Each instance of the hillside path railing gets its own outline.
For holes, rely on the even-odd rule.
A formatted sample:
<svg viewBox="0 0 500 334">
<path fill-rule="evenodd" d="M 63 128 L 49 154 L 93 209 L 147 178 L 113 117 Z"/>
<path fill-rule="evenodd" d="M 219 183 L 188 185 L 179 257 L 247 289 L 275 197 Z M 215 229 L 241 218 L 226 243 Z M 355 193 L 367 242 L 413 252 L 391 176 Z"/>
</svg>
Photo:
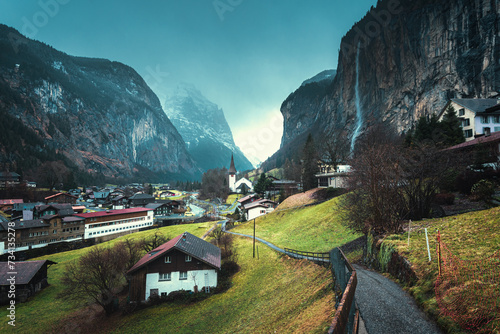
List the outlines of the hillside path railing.
<svg viewBox="0 0 500 334">
<path fill-rule="evenodd" d="M 336 309 L 334 318 L 328 332 L 330 334 L 358 333 L 359 313 L 355 305 L 355 292 L 357 284 L 357 280 L 356 271 L 347 260 L 340 248 L 334 248 L 328 253 L 300 251 L 286 248 L 282 249 L 260 238 L 256 237 L 255 239 L 271 248 L 288 256 L 298 259 L 306 259 L 314 262 L 327 263 L 331 264 L 332 273 L 335 284 L 335 290 L 342 292 L 336 296 Z M 253 236 L 229 231 L 226 230 L 225 225 L 226 221 L 220 223 L 224 232 L 253 239 Z"/>
</svg>

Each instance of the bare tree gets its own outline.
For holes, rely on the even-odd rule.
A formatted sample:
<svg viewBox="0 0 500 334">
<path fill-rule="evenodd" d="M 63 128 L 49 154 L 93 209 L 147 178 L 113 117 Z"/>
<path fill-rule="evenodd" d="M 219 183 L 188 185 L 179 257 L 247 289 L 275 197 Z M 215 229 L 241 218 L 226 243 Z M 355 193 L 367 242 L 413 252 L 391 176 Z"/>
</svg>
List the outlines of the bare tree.
<svg viewBox="0 0 500 334">
<path fill-rule="evenodd" d="M 338 132 L 334 132 L 331 136 L 327 136 L 321 147 L 322 154 L 320 158 L 326 165 L 332 166 L 335 171 L 337 166 L 344 163 L 348 160 L 350 153 L 350 144 L 346 136 L 342 136 L 342 134 Z"/>
<path fill-rule="evenodd" d="M 404 200 L 400 195 L 399 185 L 401 184 L 402 172 L 400 167 L 401 147 L 385 128 L 377 128 L 369 131 L 359 143 L 357 152 L 350 162 L 354 169 L 349 178 L 349 187 L 352 191 L 346 195 L 340 205 L 340 210 L 344 217 L 347 225 L 353 229 L 359 231 L 366 232 L 370 229 L 377 233 L 400 231 L 401 223 L 404 218 Z"/>
<path fill-rule="evenodd" d="M 143 238 L 140 243 L 142 248 L 145 252 L 148 252 L 167 242 L 169 239 L 162 234 L 161 232 L 157 231 L 155 231 L 154 235 L 147 237 Z"/>
<path fill-rule="evenodd" d="M 118 244 L 121 247 L 125 249 L 125 250 L 128 254 L 128 261 L 126 265 L 126 270 L 130 269 L 133 266 L 141 259 L 144 254 L 142 240 L 138 241 L 136 241 L 130 238 L 126 238 Z"/>
<path fill-rule="evenodd" d="M 87 253 L 79 258 L 79 259 L 68 264 L 62 278 L 64 288 L 58 297 L 79 301 L 90 302 L 94 302 L 103 307 L 107 315 L 111 314 L 114 309 L 114 301 L 119 293 L 125 285 L 125 272 L 129 258 L 126 249 L 119 245 L 111 248 L 99 247 L 94 247 Z"/>
</svg>

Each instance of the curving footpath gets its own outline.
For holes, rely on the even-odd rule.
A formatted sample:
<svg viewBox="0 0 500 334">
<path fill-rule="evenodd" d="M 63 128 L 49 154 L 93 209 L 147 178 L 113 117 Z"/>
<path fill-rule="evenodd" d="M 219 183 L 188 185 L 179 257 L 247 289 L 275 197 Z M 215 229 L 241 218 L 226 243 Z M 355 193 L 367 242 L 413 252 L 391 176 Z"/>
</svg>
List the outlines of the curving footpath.
<svg viewBox="0 0 500 334">
<path fill-rule="evenodd" d="M 376 272 L 365 269 L 358 265 L 354 265 L 357 275 L 358 281 L 355 296 L 356 303 L 360 311 L 361 319 L 359 333 L 380 334 L 432 334 L 436 333 L 441 334 L 442 332 L 418 307 L 414 299 L 408 294 L 396 283 Z M 285 250 L 278 247 L 256 236 L 256 240 L 281 253 L 288 254 Z M 251 238 L 254 236 L 228 231 L 225 228 L 226 221 L 221 223 L 223 231 L 235 235 Z"/>
</svg>

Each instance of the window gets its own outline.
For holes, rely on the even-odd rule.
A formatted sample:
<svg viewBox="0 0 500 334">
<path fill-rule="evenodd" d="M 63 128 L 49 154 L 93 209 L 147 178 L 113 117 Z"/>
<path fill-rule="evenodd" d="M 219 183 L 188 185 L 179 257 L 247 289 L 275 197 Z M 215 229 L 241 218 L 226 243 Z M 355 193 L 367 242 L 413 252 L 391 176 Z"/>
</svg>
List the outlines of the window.
<svg viewBox="0 0 500 334">
<path fill-rule="evenodd" d="M 465 127 L 470 126 L 470 120 L 468 117 L 467 119 L 463 119 L 462 122 L 462 126 Z"/>
<path fill-rule="evenodd" d="M 489 116 L 481 116 L 481 123 L 484 124 L 488 124 L 489 122 Z"/>
<path fill-rule="evenodd" d="M 185 262 L 191 262 L 192 261 L 192 257 L 190 255 L 186 255 L 185 258 Z"/>
<path fill-rule="evenodd" d="M 170 281 L 171 279 L 171 273 L 160 273 L 159 276 L 159 281 Z M 187 279 L 187 276 L 186 277 Z"/>
<path fill-rule="evenodd" d="M 464 136 L 467 138 L 469 138 L 473 136 L 472 131 L 472 129 L 469 129 L 464 131 Z"/>
<path fill-rule="evenodd" d="M 180 272 L 180 274 L 179 279 L 182 280 L 187 280 L 187 272 Z"/>
<path fill-rule="evenodd" d="M 462 108 L 460 109 L 459 110 L 459 116 L 464 116 L 465 114 L 465 110 L 466 109 Z"/>
<path fill-rule="evenodd" d="M 54 222 L 54 227 L 58 226 L 57 225 L 57 222 Z"/>
<path fill-rule="evenodd" d="M 500 123 L 500 116 L 493 116 L 493 122 L 496 123 Z"/>
<path fill-rule="evenodd" d="M 166 256 L 165 259 L 165 263 L 171 263 L 171 257 L 170 256 Z"/>
</svg>

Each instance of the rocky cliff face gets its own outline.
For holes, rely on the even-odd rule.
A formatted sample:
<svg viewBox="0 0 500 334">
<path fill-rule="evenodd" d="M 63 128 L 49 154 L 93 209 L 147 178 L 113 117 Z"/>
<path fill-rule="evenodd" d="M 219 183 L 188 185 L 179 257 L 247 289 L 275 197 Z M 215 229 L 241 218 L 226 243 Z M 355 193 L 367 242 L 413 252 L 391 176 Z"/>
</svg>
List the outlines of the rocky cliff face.
<svg viewBox="0 0 500 334">
<path fill-rule="evenodd" d="M 239 171 L 253 169 L 252 165 L 237 146 L 235 145 L 231 130 L 225 118 L 223 111 L 215 104 L 206 99 L 194 86 L 187 84 L 179 84 L 173 92 L 168 94 L 170 97 L 164 102 L 164 110 L 185 141 L 188 151 L 203 170 L 226 167 L 229 168 L 229 162 L 233 153 L 236 166 Z"/>
<path fill-rule="evenodd" d="M 19 120 L 39 137 L 43 143 L 41 150 L 50 148 L 63 155 L 81 170 L 111 177 L 130 177 L 136 175 L 139 170 L 168 176 L 181 175 L 187 177 L 200 173 L 187 151 L 181 137 L 164 113 L 157 97 L 133 69 L 123 64 L 102 59 L 92 59 L 69 56 L 41 43 L 26 39 L 13 29 L 0 25 L 0 93 L 0 109 Z M 9 149 L 4 147 L 0 158 L 5 162 L 12 158 L 5 154 Z"/>
<path fill-rule="evenodd" d="M 285 120 L 282 147 L 293 144 L 299 134 L 312 131 L 325 136 L 339 131 L 351 139 L 359 125 L 359 134 L 374 123 L 382 122 L 391 124 L 400 132 L 408 131 L 420 116 L 439 113 L 451 97 L 471 97 L 486 98 L 498 96 L 500 89 L 500 3 L 494 0 L 416 0 L 382 0 L 359 22 L 355 24 L 342 40 L 336 76 L 332 83 L 315 91 L 301 93 L 300 89 L 283 103 L 281 110 Z"/>
</svg>

